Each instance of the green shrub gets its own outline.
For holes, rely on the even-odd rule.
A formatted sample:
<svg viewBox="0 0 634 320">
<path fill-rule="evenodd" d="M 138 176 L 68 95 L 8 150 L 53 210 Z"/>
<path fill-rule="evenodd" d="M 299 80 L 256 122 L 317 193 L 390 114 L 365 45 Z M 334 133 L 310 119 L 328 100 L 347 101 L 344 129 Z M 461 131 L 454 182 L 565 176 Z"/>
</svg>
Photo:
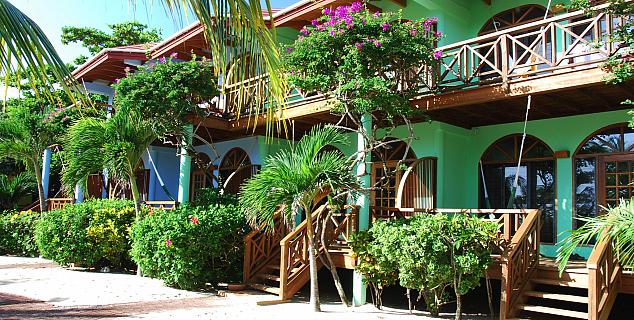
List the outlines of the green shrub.
<svg viewBox="0 0 634 320">
<path fill-rule="evenodd" d="M 219 190 L 215 188 L 201 188 L 196 191 L 195 201 L 191 205 L 198 206 L 223 205 L 238 205 L 238 199 L 236 195 L 228 193 L 222 195 Z"/>
<path fill-rule="evenodd" d="M 174 211 L 156 211 L 135 224 L 132 229 L 132 257 L 146 275 L 164 280 L 167 285 L 185 289 L 201 288 L 207 283 L 229 282 L 242 280 L 243 237 L 247 230 L 245 217 L 237 205 L 216 205 L 206 207 L 183 206 Z"/>
<path fill-rule="evenodd" d="M 23 211 L 21 212 L 4 212 L 0 217 L 0 254 L 7 254 L 23 256 L 38 256 L 39 253 L 35 239 L 35 227 L 40 217 L 40 213 L 31 211 Z"/>
<path fill-rule="evenodd" d="M 133 202 L 128 200 L 90 200 L 80 204 L 68 205 L 62 209 L 49 212 L 44 214 L 36 229 L 36 238 L 38 247 L 42 255 L 63 265 L 74 263 L 87 267 L 112 266 L 118 268 L 131 267 L 131 261 L 129 254 L 130 247 L 129 230 L 134 220 L 135 215 Z"/>
</svg>

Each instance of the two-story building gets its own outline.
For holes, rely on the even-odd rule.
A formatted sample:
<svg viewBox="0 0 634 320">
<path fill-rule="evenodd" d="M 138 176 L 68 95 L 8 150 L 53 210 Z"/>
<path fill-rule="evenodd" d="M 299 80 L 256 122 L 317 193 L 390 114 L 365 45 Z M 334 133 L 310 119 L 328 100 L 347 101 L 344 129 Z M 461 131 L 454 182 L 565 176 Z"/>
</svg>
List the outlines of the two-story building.
<svg viewBox="0 0 634 320">
<path fill-rule="evenodd" d="M 601 64 L 609 57 L 618 53 L 619 46 L 605 41 L 622 20 L 604 13 L 569 12 L 547 0 L 381 0 L 368 3 L 373 9 L 383 11 L 402 10 L 406 19 L 438 17 L 438 29 L 446 35 L 438 44 L 443 54 L 435 82 L 429 84 L 435 94 L 423 94 L 412 101 L 412 106 L 425 112 L 433 120 L 414 123 L 415 139 L 409 150 L 396 144 L 386 156 L 394 166 L 401 158 L 431 160 L 416 162 L 426 166 L 420 184 L 424 194 L 399 192 L 402 174 L 398 174 L 379 191 L 372 192 L 359 209 L 358 226 L 367 226 L 373 219 L 407 213 L 402 204 L 410 202 L 411 210 L 441 208 L 507 208 L 510 201 L 515 209 L 540 209 L 541 227 L 538 235 L 520 226 L 530 218 L 512 210 L 495 212 L 499 216 L 515 214 L 516 227 L 509 226 L 508 240 L 521 258 L 502 257 L 501 267 L 492 271 L 503 283 L 503 317 L 526 311 L 592 319 L 607 319 L 617 292 L 634 293 L 634 283 L 612 263 L 608 245 L 579 248 L 578 254 L 591 260 L 559 276 L 551 260 L 566 231 L 577 227 L 576 217 L 590 217 L 601 213 L 602 206 L 611 206 L 634 195 L 634 129 L 628 127 L 628 107 L 620 103 L 634 97 L 634 83 L 606 84 Z M 146 170 L 139 174 L 144 199 L 189 201 L 199 188 L 222 183 L 228 192 L 237 192 L 240 184 L 260 168 L 267 156 L 289 145 L 285 138 L 267 139 L 263 134 L 264 121 L 260 120 L 256 129 L 250 128 L 246 119 L 235 115 L 232 99 L 224 99 L 212 117 L 191 119 L 197 134 L 214 144 L 193 141 L 198 152 L 192 164 L 192 155 L 180 155 L 176 148 L 155 143 L 143 159 Z M 125 75 L 125 70 L 176 52 L 183 60 L 193 52 L 200 56 L 209 56 L 202 25 L 194 24 L 160 43 L 105 49 L 76 70 L 73 75 L 91 92 L 113 97 L 112 83 Z M 296 39 L 299 29 L 321 14 L 323 8 L 349 4 L 349 0 L 305 0 L 273 13 L 271 18 L 276 26 L 280 43 L 288 43 Z M 298 137 L 316 124 L 335 122 L 321 95 L 303 96 L 294 89 L 283 117 L 293 123 L 294 136 Z M 274 283 L 260 286 L 285 298 L 295 293 L 284 290 L 292 287 L 278 282 L 288 280 L 288 275 L 269 277 Z M 85 193 L 96 197 L 108 191 L 97 177 Z M 556 291 L 559 286 L 587 288 L 587 294 L 575 295 Z M 355 281 L 355 302 L 365 301 L 365 292 L 360 281 Z M 369 166 L 374 182 L 383 174 L 382 163 Z M 252 87 L 266 85 L 266 75 L 251 79 Z M 404 126 L 392 132 L 395 138 L 404 139 L 407 134 Z M 508 200 L 517 174 L 518 186 L 514 199 Z M 353 144 L 342 152 L 350 154 L 356 151 Z M 230 96 L 232 84 L 226 83 L 226 95 Z M 350 262 L 342 258 L 342 267 L 350 267 Z M 258 268 L 271 264 L 266 260 Z M 555 308 L 549 301 L 559 301 Z"/>
</svg>

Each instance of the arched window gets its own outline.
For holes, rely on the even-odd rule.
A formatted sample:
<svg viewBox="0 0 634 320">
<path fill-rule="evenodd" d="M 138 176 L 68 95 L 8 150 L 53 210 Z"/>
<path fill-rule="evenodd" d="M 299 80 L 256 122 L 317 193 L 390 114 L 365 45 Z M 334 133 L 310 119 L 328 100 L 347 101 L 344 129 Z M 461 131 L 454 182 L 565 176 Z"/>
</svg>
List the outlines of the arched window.
<svg viewBox="0 0 634 320">
<path fill-rule="evenodd" d="M 396 206 L 396 200 L 398 188 L 402 174 L 402 171 L 397 168 L 399 161 L 405 159 L 405 165 L 416 159 L 416 155 L 411 148 L 403 141 L 396 138 L 387 138 L 386 141 L 394 141 L 373 150 L 371 157 L 372 161 L 371 172 L 371 185 L 377 189 L 371 192 L 371 204 L 374 208 L 374 216 L 384 216 L 389 215 L 389 211 Z"/>
<path fill-rule="evenodd" d="M 519 25 L 529 23 L 541 19 L 543 19 L 546 13 L 546 7 L 539 5 L 532 4 L 530 5 L 525 5 L 506 10 L 497 14 L 488 20 L 483 26 L 478 34 L 478 35 L 482 35 L 514 27 Z"/>
<path fill-rule="evenodd" d="M 222 160 L 219 169 L 220 182 L 224 187 L 224 191 L 227 192 L 237 194 L 241 185 L 243 184 L 245 180 L 249 178 L 259 170 L 259 166 L 252 165 L 251 161 L 246 151 L 238 147 L 236 147 L 228 151 Z"/>
<path fill-rule="evenodd" d="M 489 208 L 541 209 L 544 223 L 541 232 L 541 238 L 543 242 L 550 243 L 556 242 L 555 235 L 556 212 L 555 203 L 555 163 L 554 152 L 542 141 L 532 136 L 527 136 L 524 144 L 519 171 L 517 165 L 519 160 L 522 140 L 522 135 L 514 134 L 500 139 L 492 144 L 482 155 L 479 175 L 480 179 L 480 207 Z M 518 172 L 518 187 L 515 188 L 515 177 Z"/>
<path fill-rule="evenodd" d="M 620 199 L 629 199 L 633 196 L 634 168 L 634 130 L 628 127 L 627 123 L 622 123 L 603 128 L 592 134 L 583 141 L 577 149 L 574 155 L 574 174 L 575 198 L 574 213 L 575 217 L 593 217 L 600 213 L 602 206 L 612 207 L 617 205 Z M 583 222 L 574 219 L 575 227 L 580 227 Z"/>
</svg>

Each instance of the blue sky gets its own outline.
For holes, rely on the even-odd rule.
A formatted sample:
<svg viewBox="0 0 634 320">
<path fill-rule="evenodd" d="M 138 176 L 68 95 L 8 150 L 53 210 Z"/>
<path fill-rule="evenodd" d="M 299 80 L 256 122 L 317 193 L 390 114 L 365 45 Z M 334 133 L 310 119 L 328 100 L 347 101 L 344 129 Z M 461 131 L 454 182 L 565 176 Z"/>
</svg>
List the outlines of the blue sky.
<svg viewBox="0 0 634 320">
<path fill-rule="evenodd" d="M 64 61 L 71 61 L 80 54 L 88 54 L 86 50 L 77 44 L 62 45 L 60 39 L 62 26 L 83 26 L 106 30 L 108 24 L 132 20 L 136 20 L 155 28 L 161 29 L 163 37 L 165 38 L 193 22 L 194 18 L 190 16 L 175 20 L 167 14 L 159 1 L 155 0 L 137 0 L 136 8 L 130 5 L 130 0 L 8 0 L 37 23 L 45 32 Z M 283 8 L 299 0 L 271 0 L 272 8 Z"/>
</svg>

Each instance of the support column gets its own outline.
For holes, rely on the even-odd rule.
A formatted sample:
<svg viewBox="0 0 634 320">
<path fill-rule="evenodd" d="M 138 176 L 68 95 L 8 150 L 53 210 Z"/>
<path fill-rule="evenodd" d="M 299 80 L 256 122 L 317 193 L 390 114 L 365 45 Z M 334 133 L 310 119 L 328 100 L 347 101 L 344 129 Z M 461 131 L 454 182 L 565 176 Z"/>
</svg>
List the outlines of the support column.
<svg viewBox="0 0 634 320">
<path fill-rule="evenodd" d="M 84 189 L 79 182 L 75 187 L 75 203 L 80 203 L 84 202 Z"/>
<path fill-rule="evenodd" d="M 157 184 L 159 184 L 156 173 L 155 169 L 156 163 L 152 162 L 157 160 L 157 156 L 156 152 L 151 146 L 148 151 L 148 162 L 150 166 L 149 182 L 148 199 L 148 200 L 153 201 L 155 201 L 157 197 L 156 196 L 156 188 Z M 152 161 L 149 160 L 152 159 Z"/>
<path fill-rule="evenodd" d="M 187 149 L 186 147 L 192 143 L 193 125 L 191 124 L 187 124 L 184 129 L 185 129 L 185 138 L 183 142 L 183 146 L 180 151 L 180 167 L 179 180 L 178 195 L 177 200 L 180 204 L 184 204 L 189 202 L 190 190 L 191 166 L 191 157 L 187 153 Z"/>
<path fill-rule="evenodd" d="M 52 154 L 52 150 L 50 148 L 46 148 L 43 153 L 42 176 L 42 186 L 45 200 L 46 199 L 48 199 L 49 194 L 49 188 L 50 170 L 50 166 Z"/>
<path fill-rule="evenodd" d="M 357 136 L 357 146 L 358 156 L 360 160 L 357 165 L 356 170 L 361 188 L 366 189 L 370 188 L 371 180 L 371 160 L 369 152 L 366 152 L 367 146 L 363 135 L 359 133 Z M 368 229 L 370 220 L 370 199 L 368 193 L 364 193 L 359 196 L 356 203 L 359 207 L 359 215 L 358 220 L 359 226 L 359 230 L 364 230 Z M 363 284 L 363 277 L 355 271 L 353 277 L 353 306 L 360 306 L 366 304 L 366 285 Z M 363 130 L 366 134 L 370 134 L 372 130 L 372 119 L 370 114 L 364 114 L 361 119 Z"/>
</svg>

